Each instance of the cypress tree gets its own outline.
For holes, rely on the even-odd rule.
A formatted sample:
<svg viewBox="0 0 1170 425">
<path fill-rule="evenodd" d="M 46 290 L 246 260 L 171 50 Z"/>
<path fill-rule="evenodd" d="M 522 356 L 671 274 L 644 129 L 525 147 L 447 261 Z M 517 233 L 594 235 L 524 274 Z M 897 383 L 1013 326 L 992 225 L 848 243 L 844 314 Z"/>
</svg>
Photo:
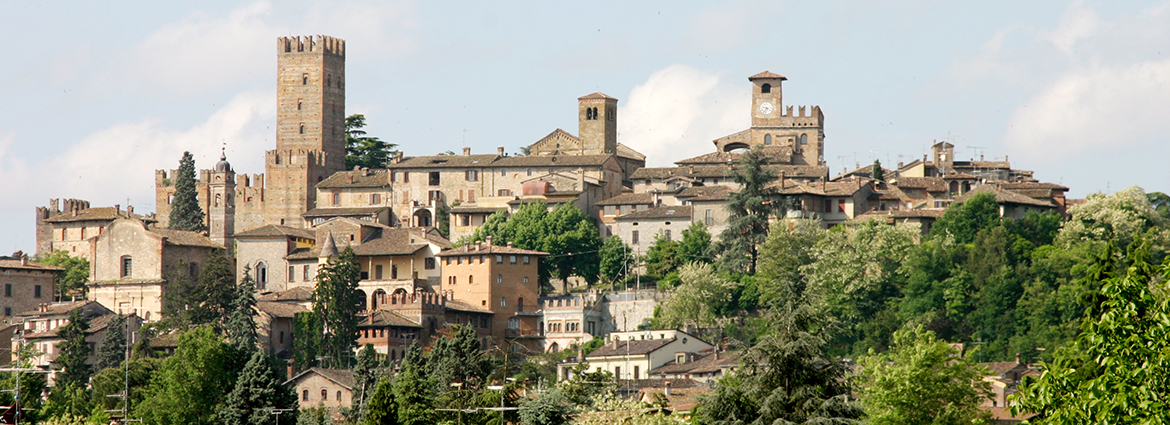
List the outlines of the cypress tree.
<svg viewBox="0 0 1170 425">
<path fill-rule="evenodd" d="M 254 309 L 256 302 L 254 295 L 255 287 L 254 281 L 250 274 L 250 266 L 245 266 L 243 277 L 240 282 L 235 288 L 230 309 L 225 321 L 225 330 L 229 339 L 238 351 L 246 353 L 255 350 L 257 339 L 257 331 L 254 319 L 256 313 Z"/>
<path fill-rule="evenodd" d="M 364 405 L 374 390 L 374 384 L 376 383 L 378 363 L 376 353 L 372 344 L 366 344 L 358 353 L 353 371 L 353 375 L 355 383 L 355 408 Z"/>
<path fill-rule="evenodd" d="M 119 367 L 125 356 L 126 346 L 126 323 L 125 315 L 117 314 L 107 323 L 106 332 L 102 340 L 102 344 L 98 354 L 97 372 L 105 369 Z"/>
<path fill-rule="evenodd" d="M 282 385 L 268 357 L 260 350 L 253 350 L 251 357 L 237 380 L 233 389 L 220 409 L 218 417 L 230 425 L 266 425 L 274 423 L 276 417 L 271 413 L 273 409 L 293 409 L 297 406 L 295 394 L 288 388 Z"/>
<path fill-rule="evenodd" d="M 768 216 L 779 211 L 774 204 L 776 200 L 776 191 L 766 186 L 777 178 L 766 166 L 768 157 L 762 150 L 749 150 L 738 159 L 732 173 L 735 182 L 740 185 L 740 190 L 731 193 L 726 207 L 730 215 L 727 226 L 721 237 L 720 250 L 723 254 L 720 259 L 724 271 L 755 273 L 758 254 L 757 246 L 765 241 L 769 230 Z"/>
<path fill-rule="evenodd" d="M 91 368 L 86 362 L 90 354 L 89 344 L 84 340 L 89 329 L 89 322 L 81 313 L 81 308 L 72 310 L 69 315 L 69 323 L 58 329 L 58 336 L 64 340 L 58 344 L 60 353 L 53 363 L 54 367 L 59 371 L 56 376 L 56 384 L 60 386 L 67 386 L 71 385 L 81 388 L 85 387 L 91 375 Z"/>
<path fill-rule="evenodd" d="M 360 267 L 356 261 L 356 256 L 351 248 L 347 247 L 337 258 L 331 259 L 320 271 L 316 288 L 313 294 L 313 314 L 318 316 L 326 332 L 321 340 L 321 352 L 329 362 L 325 367 L 344 368 L 348 365 L 357 341 L 358 315 L 363 308 L 363 299 L 356 289 L 360 278 Z"/>
<path fill-rule="evenodd" d="M 393 386 L 390 380 L 384 377 L 378 381 L 377 388 L 368 403 L 368 411 L 362 425 L 396 425 L 399 423 L 398 418 L 398 411 L 394 396 Z"/>
<path fill-rule="evenodd" d="M 197 200 L 196 181 L 196 171 L 193 157 L 190 152 L 184 152 L 178 169 L 174 177 L 175 189 L 169 219 L 169 228 L 179 230 L 200 231 L 207 230 L 204 221 L 204 214 Z"/>
<path fill-rule="evenodd" d="M 433 387 L 425 377 L 424 368 L 424 359 L 422 350 L 415 341 L 409 348 L 401 364 L 398 374 L 394 377 L 392 384 L 398 419 L 398 423 L 406 425 L 425 424 L 437 423 L 431 403 L 434 396 Z"/>
</svg>

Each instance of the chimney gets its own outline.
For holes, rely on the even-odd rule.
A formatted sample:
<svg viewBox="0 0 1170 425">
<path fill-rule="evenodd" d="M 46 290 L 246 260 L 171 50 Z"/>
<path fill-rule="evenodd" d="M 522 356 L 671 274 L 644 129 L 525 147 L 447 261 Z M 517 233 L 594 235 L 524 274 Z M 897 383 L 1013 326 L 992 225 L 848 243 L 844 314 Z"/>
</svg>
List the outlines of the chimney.
<svg viewBox="0 0 1170 425">
<path fill-rule="evenodd" d="M 134 209 L 132 205 L 128 205 L 126 210 L 128 216 L 133 214 Z"/>
<path fill-rule="evenodd" d="M 497 149 L 497 154 L 500 156 L 505 156 L 505 148 L 502 146 L 498 146 Z"/>
<path fill-rule="evenodd" d="M 121 215 L 121 211 L 120 204 L 114 204 L 116 215 Z"/>
<path fill-rule="evenodd" d="M 666 381 L 664 385 L 664 395 L 669 398 L 672 394 L 671 389 L 671 382 L 667 381 Z"/>
<path fill-rule="evenodd" d="M 471 148 L 469 147 L 463 147 L 462 152 L 463 150 L 463 155 L 468 156 L 471 154 Z"/>
<path fill-rule="evenodd" d="M 290 360 L 287 364 L 287 377 L 291 379 L 291 378 L 295 376 L 295 372 L 296 370 L 294 364 L 294 362 Z"/>
<path fill-rule="evenodd" d="M 780 172 L 779 178 L 780 188 L 783 189 L 785 185 L 785 183 L 786 177 L 784 172 Z"/>
<path fill-rule="evenodd" d="M 393 163 L 397 164 L 398 163 L 402 161 L 403 155 L 402 151 L 395 151 L 393 155 Z"/>
<path fill-rule="evenodd" d="M 492 245 L 493 241 L 493 236 L 491 235 L 487 235 L 485 239 L 486 239 L 486 242 L 489 246 Z"/>
<path fill-rule="evenodd" d="M 71 212 L 72 216 L 77 217 L 79 212 L 77 207 L 75 205 L 71 210 Z"/>
<path fill-rule="evenodd" d="M 1021 355 L 1018 351 L 1016 354 L 1015 352 L 1015 360 L 1017 364 L 1020 364 L 1021 362 Z"/>
<path fill-rule="evenodd" d="M 28 255 L 22 253 L 21 258 L 20 256 L 21 265 L 23 266 L 27 266 L 28 264 Z M 1018 354 L 1017 357 L 1018 359 Z"/>
<path fill-rule="evenodd" d="M 507 242 L 507 247 L 510 248 L 514 247 L 513 246 L 513 243 L 510 241 Z"/>
</svg>

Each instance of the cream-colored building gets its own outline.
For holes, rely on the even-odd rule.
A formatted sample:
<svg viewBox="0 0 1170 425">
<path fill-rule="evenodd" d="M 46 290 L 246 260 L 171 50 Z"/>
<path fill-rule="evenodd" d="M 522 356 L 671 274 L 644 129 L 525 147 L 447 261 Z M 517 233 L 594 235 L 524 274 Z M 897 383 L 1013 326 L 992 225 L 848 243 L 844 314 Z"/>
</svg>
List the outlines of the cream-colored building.
<svg viewBox="0 0 1170 425">
<path fill-rule="evenodd" d="M 701 352 L 714 346 L 694 336 L 680 330 L 645 330 L 643 331 L 613 332 L 607 336 L 605 345 L 586 355 L 584 359 L 588 371 L 610 371 L 618 380 L 641 380 L 650 378 L 649 372 L 677 359 L 680 354 Z M 565 363 L 559 366 L 558 380 L 571 379 L 571 370 L 578 364 L 572 363 Z"/>
<path fill-rule="evenodd" d="M 146 320 L 159 320 L 163 309 L 163 297 L 169 280 L 182 275 L 189 279 L 196 279 L 213 251 L 224 247 L 197 232 L 153 228 L 141 220 L 133 218 L 120 218 L 111 222 L 103 233 L 90 241 L 96 258 L 91 265 L 91 277 L 89 287 L 91 297 L 111 310 L 125 314 L 135 313 Z"/>
<path fill-rule="evenodd" d="M 300 373 L 286 381 L 284 385 L 293 388 L 299 401 L 299 409 L 304 409 L 320 407 L 331 408 L 336 414 L 336 409 L 343 407 L 350 407 L 354 401 L 355 392 L 353 375 L 350 370 L 329 369 L 314 367 Z"/>
</svg>

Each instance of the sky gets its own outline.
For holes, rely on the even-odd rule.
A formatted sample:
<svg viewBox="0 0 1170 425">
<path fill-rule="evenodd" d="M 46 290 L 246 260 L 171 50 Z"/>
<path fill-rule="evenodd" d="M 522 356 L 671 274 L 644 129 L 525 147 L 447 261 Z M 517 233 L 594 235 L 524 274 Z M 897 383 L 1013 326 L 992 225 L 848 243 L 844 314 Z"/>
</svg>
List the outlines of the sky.
<svg viewBox="0 0 1170 425">
<path fill-rule="evenodd" d="M 619 141 L 647 155 L 650 167 L 713 151 L 711 140 L 749 127 L 750 75 L 766 70 L 785 75 L 784 102 L 788 105 L 820 105 L 825 115 L 825 159 L 833 174 L 878 160 L 888 166 L 922 157 L 936 140 L 954 143 L 957 158 L 1010 159 L 1014 168 L 1034 170 L 1036 178 L 1069 186 L 1072 198 L 1138 185 L 1149 191 L 1170 191 L 1170 143 L 1170 2 L 1010 1 L 966 2 L 908 1 L 699 1 L 473 2 L 430 1 L 210 2 L 0 2 L 0 35 L 6 42 L 0 65 L 0 115 L 0 253 L 35 250 L 34 207 L 47 205 L 50 198 L 80 198 L 95 206 L 134 205 L 136 213 L 154 211 L 154 169 L 175 169 L 184 150 L 193 152 L 198 168 L 211 168 L 223 148 L 237 173 L 262 173 L 264 151 L 275 147 L 276 37 L 325 34 L 347 40 L 346 114 L 365 114 L 368 134 L 399 145 L 407 156 L 462 150 L 489 153 L 501 146 L 514 153 L 558 128 L 577 134 L 577 97 L 597 91 L 619 98 Z"/>
</svg>

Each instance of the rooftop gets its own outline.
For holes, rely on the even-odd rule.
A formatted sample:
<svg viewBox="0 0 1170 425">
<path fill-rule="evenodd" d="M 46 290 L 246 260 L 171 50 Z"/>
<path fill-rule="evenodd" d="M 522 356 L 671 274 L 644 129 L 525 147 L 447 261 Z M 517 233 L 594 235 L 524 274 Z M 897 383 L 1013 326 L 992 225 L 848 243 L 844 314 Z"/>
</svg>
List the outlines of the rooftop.
<svg viewBox="0 0 1170 425">
<path fill-rule="evenodd" d="M 388 169 L 360 169 L 359 170 L 341 171 L 335 173 L 317 184 L 316 187 L 320 189 L 337 188 L 358 188 L 381 187 L 391 187 Z"/>
<path fill-rule="evenodd" d="M 635 212 L 617 217 L 617 219 L 622 220 L 651 219 L 666 219 L 673 218 L 681 220 L 691 220 L 692 206 L 662 206 L 638 212 Z"/>
<path fill-rule="evenodd" d="M 288 237 L 296 237 L 308 239 L 315 239 L 315 232 L 310 230 L 278 225 L 267 225 L 258 228 L 235 234 L 234 238 L 265 238 Z"/>
</svg>

